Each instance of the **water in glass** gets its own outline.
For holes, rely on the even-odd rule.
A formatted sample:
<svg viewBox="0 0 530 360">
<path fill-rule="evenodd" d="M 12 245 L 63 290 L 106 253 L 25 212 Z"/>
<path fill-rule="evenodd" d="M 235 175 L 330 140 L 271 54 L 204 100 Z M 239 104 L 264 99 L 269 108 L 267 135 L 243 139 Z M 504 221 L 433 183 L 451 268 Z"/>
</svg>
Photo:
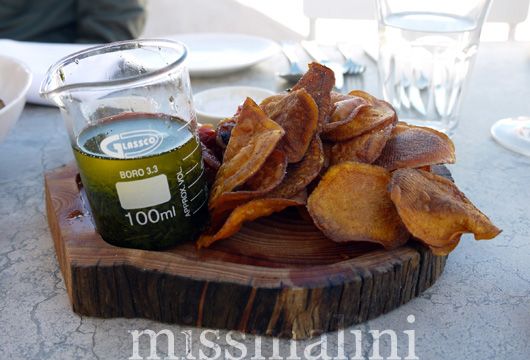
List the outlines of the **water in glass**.
<svg viewBox="0 0 530 360">
<path fill-rule="evenodd" d="M 466 17 L 449 14 L 409 11 L 389 14 L 380 21 L 379 77 L 381 82 L 384 97 L 395 107 L 401 120 L 417 125 L 428 126 L 450 134 L 456 126 L 459 103 L 467 75 L 477 51 L 480 31 L 477 31 L 477 21 Z"/>
</svg>

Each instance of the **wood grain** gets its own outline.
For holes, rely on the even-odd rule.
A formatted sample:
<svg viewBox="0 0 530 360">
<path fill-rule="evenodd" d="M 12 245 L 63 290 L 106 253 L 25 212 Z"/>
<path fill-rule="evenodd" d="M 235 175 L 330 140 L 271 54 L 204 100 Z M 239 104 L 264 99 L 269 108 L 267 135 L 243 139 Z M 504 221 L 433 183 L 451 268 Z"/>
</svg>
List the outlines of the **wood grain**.
<svg viewBox="0 0 530 360">
<path fill-rule="evenodd" d="M 141 317 L 182 325 L 240 330 L 249 333 L 301 339 L 368 320 L 395 308 L 415 297 L 433 284 L 443 271 L 447 257 L 433 255 L 428 249 L 414 241 L 392 251 L 386 251 L 371 243 L 338 244 L 327 239 L 310 223 L 293 210 L 246 224 L 238 234 L 207 249 L 196 251 L 193 243 L 182 244 L 168 251 L 158 252 L 115 247 L 102 240 L 92 224 L 89 208 L 76 178 L 77 170 L 73 164 L 45 173 L 47 215 L 57 255 L 73 310 L 82 315 L 101 317 Z M 448 174 L 446 168 L 437 169 Z"/>
</svg>

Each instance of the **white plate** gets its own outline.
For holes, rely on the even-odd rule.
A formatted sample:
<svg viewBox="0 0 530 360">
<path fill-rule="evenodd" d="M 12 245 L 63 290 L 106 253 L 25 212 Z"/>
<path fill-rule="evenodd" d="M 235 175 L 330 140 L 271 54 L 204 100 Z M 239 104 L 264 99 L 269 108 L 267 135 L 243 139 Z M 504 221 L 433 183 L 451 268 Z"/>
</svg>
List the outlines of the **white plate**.
<svg viewBox="0 0 530 360">
<path fill-rule="evenodd" d="M 263 88 L 244 86 L 232 86 L 228 87 L 224 87 L 212 88 L 198 93 L 194 95 L 194 104 L 199 122 L 215 125 L 221 120 L 225 118 L 230 117 L 235 114 L 239 105 L 248 97 L 252 98 L 256 103 L 260 103 L 264 99 L 274 94 L 274 92 Z"/>
<path fill-rule="evenodd" d="M 233 72 L 247 68 L 260 62 L 270 57 L 279 52 L 280 48 L 274 41 L 264 38 L 253 36 L 240 34 L 220 33 L 194 33 L 192 34 L 178 34 L 165 37 L 167 39 L 181 41 L 188 47 L 189 51 L 187 65 L 191 76 L 217 76 Z"/>
<path fill-rule="evenodd" d="M 31 83 L 32 76 L 28 68 L 19 61 L 13 58 L 4 56 L 0 56 L 0 97 L 6 105 L 0 109 L 0 142 L 2 141 L 19 118 L 24 106 L 26 98 L 26 94 Z"/>
<path fill-rule="evenodd" d="M 177 40 L 185 43 L 189 50 L 187 65 L 191 76 L 217 76 L 244 69 L 268 58 L 279 51 L 278 45 L 271 40 L 253 36 L 238 34 L 216 33 L 200 33 L 195 34 L 181 34 L 163 37 L 167 39 Z M 27 96 L 29 102 L 50 105 L 49 101 L 40 98 L 38 91 L 41 83 L 49 67 L 62 58 L 74 52 L 84 49 L 94 45 L 76 44 L 61 44 L 22 42 L 4 39 L 0 39 L 0 55 L 10 56 L 20 60 L 28 66 L 33 74 L 33 80 Z"/>
</svg>

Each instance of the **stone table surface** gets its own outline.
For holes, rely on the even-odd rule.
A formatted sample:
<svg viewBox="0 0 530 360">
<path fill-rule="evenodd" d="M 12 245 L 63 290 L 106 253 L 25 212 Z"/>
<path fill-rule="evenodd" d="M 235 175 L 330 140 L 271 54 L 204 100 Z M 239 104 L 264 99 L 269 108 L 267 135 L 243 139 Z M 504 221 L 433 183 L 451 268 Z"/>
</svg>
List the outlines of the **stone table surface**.
<svg viewBox="0 0 530 360">
<path fill-rule="evenodd" d="M 217 350 L 201 340 L 201 330 L 160 323 L 143 319 L 104 319 L 81 317 L 72 312 L 58 265 L 45 214 L 43 172 L 65 164 L 73 158 L 58 109 L 27 105 L 14 130 L 0 146 L 0 359 L 133 359 L 133 338 L 129 331 L 150 329 L 156 331 L 168 328 L 174 335 L 175 354 L 185 356 L 187 335 L 191 337 L 189 359 L 198 358 L 200 354 L 214 358 L 218 349 L 223 351 L 220 358 L 226 358 L 224 350 L 237 357 L 242 353 L 230 344 L 232 336 L 249 349 L 245 358 L 250 358 L 261 340 L 262 358 L 287 359 L 295 346 L 298 353 L 290 359 L 304 359 L 309 345 L 321 340 L 328 357 L 374 359 L 373 330 L 393 330 L 396 334 L 399 359 L 409 355 L 408 338 L 415 340 L 415 355 L 421 359 L 529 359 L 530 352 L 530 159 L 505 150 L 493 141 L 488 130 L 498 118 L 530 114 L 530 45 L 518 43 L 481 45 L 461 110 L 461 123 L 453 138 L 457 148 L 457 163 L 450 168 L 458 185 L 504 232 L 495 240 L 478 242 L 465 235 L 459 246 L 449 257 L 445 271 L 437 283 L 419 297 L 383 316 L 346 330 L 344 342 L 340 333 L 331 333 L 323 338 L 298 342 L 280 341 L 235 333 L 228 337 L 225 331 L 202 334 L 220 346 Z M 280 55 L 247 70 L 215 79 L 191 79 L 195 91 L 218 85 L 238 84 L 253 85 L 279 90 L 287 86 L 274 76 L 274 72 L 284 69 L 287 65 Z M 364 88 L 379 96 L 375 66 L 366 58 L 362 60 L 371 64 L 363 79 L 348 79 L 347 88 Z M 381 337 L 379 347 L 382 358 L 388 358 L 391 348 L 390 335 Z M 139 358 L 149 357 L 149 344 L 145 337 L 140 342 Z M 164 339 L 158 341 L 158 354 L 162 359 L 169 350 Z M 361 335 L 357 344 L 351 332 L 356 330 Z"/>
</svg>

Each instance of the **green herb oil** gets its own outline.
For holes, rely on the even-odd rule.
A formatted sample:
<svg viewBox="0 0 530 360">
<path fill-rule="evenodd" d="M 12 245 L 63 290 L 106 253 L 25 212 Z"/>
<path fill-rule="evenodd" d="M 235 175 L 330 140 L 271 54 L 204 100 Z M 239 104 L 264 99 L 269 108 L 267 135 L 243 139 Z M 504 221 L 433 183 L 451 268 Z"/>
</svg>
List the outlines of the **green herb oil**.
<svg viewBox="0 0 530 360">
<path fill-rule="evenodd" d="M 163 249 L 184 241 L 195 240 L 208 218 L 207 205 L 208 196 L 203 165 L 200 144 L 187 123 L 180 119 L 160 114 L 127 113 L 118 116 L 105 119 L 83 130 L 78 137 L 74 152 L 97 230 L 107 242 L 119 246 L 146 249 Z"/>
</svg>

